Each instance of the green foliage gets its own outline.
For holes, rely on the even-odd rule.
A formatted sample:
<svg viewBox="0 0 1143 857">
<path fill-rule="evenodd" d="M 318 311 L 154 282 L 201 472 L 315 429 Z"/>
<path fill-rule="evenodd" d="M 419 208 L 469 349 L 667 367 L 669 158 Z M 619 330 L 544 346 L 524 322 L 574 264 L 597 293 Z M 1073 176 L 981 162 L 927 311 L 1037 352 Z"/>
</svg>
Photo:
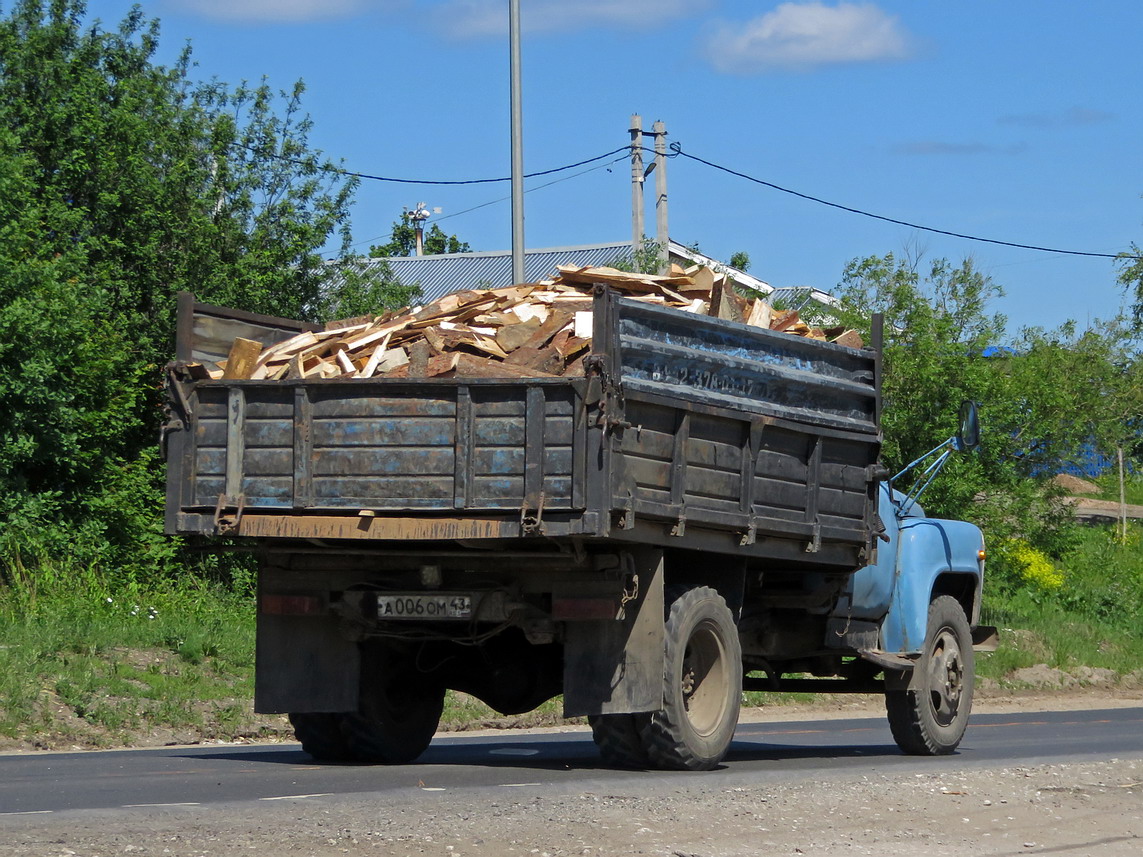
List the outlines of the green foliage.
<svg viewBox="0 0 1143 857">
<path fill-rule="evenodd" d="M 0 579 L 12 579 L 49 557 L 72 558 L 79 566 L 116 570 L 123 579 L 162 571 L 173 558 L 172 545 L 161 537 L 162 473 L 155 441 L 161 417 L 161 368 L 173 353 L 175 294 L 193 290 L 201 299 L 270 314 L 306 318 L 331 308 L 391 306 L 409 294 L 381 276 L 353 278 L 343 293 L 324 287 L 328 269 L 317 251 L 337 232 L 348 248 L 347 213 L 354 185 L 308 147 L 309 120 L 301 111 L 302 85 L 277 95 L 268 85 L 193 84 L 188 51 L 170 69 L 154 63 L 159 28 L 135 7 L 115 30 L 84 26 L 83 0 L 18 0 L 0 22 L 0 543 Z"/>
<path fill-rule="evenodd" d="M 407 211 L 392 225 L 390 241 L 386 244 L 371 246 L 369 253 L 369 257 L 378 258 L 407 257 L 414 255 L 416 248 L 416 230 L 412 218 L 412 212 Z M 438 255 L 452 253 L 470 253 L 470 244 L 461 241 L 454 235 L 448 235 L 435 223 L 423 234 L 423 255 Z"/>
<path fill-rule="evenodd" d="M 360 258 L 349 257 L 331 264 L 327 268 L 329 282 L 337 284 L 337 288 L 326 291 L 318 303 L 317 317 L 328 320 L 378 314 L 386 310 L 398 309 L 412 304 L 421 291 L 418 285 L 406 286 L 397 280 L 387 262 L 367 261 Z"/>
<path fill-rule="evenodd" d="M 621 271 L 652 274 L 658 273 L 662 264 L 663 250 L 658 242 L 654 239 L 644 236 L 640 247 L 621 255 L 607 265 Z"/>
<path fill-rule="evenodd" d="M 1126 542 L 1118 538 L 1113 527 L 1083 527 L 1078 533 L 1073 545 L 1055 565 L 1062 570 L 1061 585 L 1047 588 L 1022 582 L 1000 587 L 986 585 L 984 621 L 1001 626 L 1001 650 L 977 662 L 983 674 L 1001 679 L 1011 670 L 1041 663 L 1066 670 L 1084 666 L 1111 669 L 1121 674 L 1136 672 L 1143 657 L 1143 641 L 1137 632 L 1143 617 L 1143 531 L 1139 524 L 1132 524 Z"/>
<path fill-rule="evenodd" d="M 1060 589 L 1065 580 L 1062 570 L 1055 565 L 1049 557 L 1029 544 L 1024 539 L 1010 539 L 1006 543 L 993 546 L 993 554 L 1000 552 L 1006 554 L 1011 565 L 1018 569 L 1023 583 L 1040 590 L 1051 591 Z"/>
<path fill-rule="evenodd" d="M 1078 334 L 1072 324 L 1055 331 L 1025 330 L 1006 348 L 1005 318 L 988 310 L 989 302 L 1002 291 L 967 260 L 956 266 L 938 259 L 921 274 L 917 264 L 887 256 L 855 260 L 847 266 L 839 291 L 841 321 L 868 332 L 871 314 L 883 312 L 885 327 L 883 398 L 884 460 L 893 472 L 954 435 L 959 402 L 968 398 L 980 403 L 984 442 L 977 453 L 952 457 L 946 471 L 924 495 L 927 512 L 980 523 L 994 545 L 1018 538 L 1053 557 L 1062 556 L 1076 538 L 1069 514 L 1048 478 L 1093 438 L 1104 446 L 1137 430 L 1141 386 L 1134 342 L 1121 321 L 1100 324 Z M 1001 549 L 992 567 L 1003 580 L 1020 581 L 1023 568 Z"/>
<path fill-rule="evenodd" d="M 744 272 L 748 271 L 751 262 L 749 254 L 744 251 L 739 251 L 732 254 L 728 264 L 732 267 Z"/>
<path fill-rule="evenodd" d="M 1133 243 L 1127 253 L 1123 254 L 1120 263 L 1120 270 L 1119 281 L 1128 295 L 1133 301 L 1133 315 L 1136 328 L 1143 328 L 1143 248 Z"/>
<path fill-rule="evenodd" d="M 0 736 L 34 738 L 43 745 L 83 743 L 97 745 L 119 745 L 131 730 L 161 727 L 192 730 L 196 734 L 238 735 L 255 731 L 249 702 L 253 685 L 254 614 L 249 596 L 231 593 L 192 573 L 154 589 L 144 585 L 118 585 L 114 594 L 70 568 L 49 560 L 22 582 L 0 591 L 0 692 Z"/>
</svg>

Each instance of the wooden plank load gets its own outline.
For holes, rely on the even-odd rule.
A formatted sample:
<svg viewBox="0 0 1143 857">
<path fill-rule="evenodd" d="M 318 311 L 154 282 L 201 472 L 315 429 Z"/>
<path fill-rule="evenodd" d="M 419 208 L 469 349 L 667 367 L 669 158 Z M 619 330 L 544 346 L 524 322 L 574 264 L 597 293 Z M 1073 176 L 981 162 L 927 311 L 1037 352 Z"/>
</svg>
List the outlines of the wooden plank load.
<svg viewBox="0 0 1143 857">
<path fill-rule="evenodd" d="M 860 335 L 844 328 L 814 328 L 799 319 L 798 312 L 776 310 L 762 298 L 750 300 L 738 294 L 727 277 L 700 265 L 685 270 L 674 264 L 670 273 L 662 276 L 626 272 L 606 267 L 558 266 L 559 276 L 536 283 L 495 289 L 462 291 L 446 295 L 432 304 L 327 324 L 323 331 L 308 331 L 266 348 L 251 340 L 237 339 L 227 359 L 215 371 L 197 366 L 198 372 L 212 378 L 270 380 L 312 378 L 547 377 L 583 375 L 583 359 L 590 350 L 592 330 L 592 285 L 602 282 L 629 298 L 861 349 Z"/>
</svg>

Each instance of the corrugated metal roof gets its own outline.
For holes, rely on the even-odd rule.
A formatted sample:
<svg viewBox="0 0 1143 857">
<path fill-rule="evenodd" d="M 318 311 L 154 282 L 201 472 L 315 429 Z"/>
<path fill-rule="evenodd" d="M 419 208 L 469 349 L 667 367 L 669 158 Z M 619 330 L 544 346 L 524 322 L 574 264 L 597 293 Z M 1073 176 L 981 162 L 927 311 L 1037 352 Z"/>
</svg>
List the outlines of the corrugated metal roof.
<svg viewBox="0 0 1143 857">
<path fill-rule="evenodd" d="M 821 305 L 817 308 L 836 307 L 839 303 L 833 296 L 819 289 L 809 286 L 786 287 L 776 288 L 769 294 L 769 301 L 786 309 L 792 309 L 801 312 L 813 303 Z"/>
<path fill-rule="evenodd" d="M 512 286 L 510 250 L 433 255 L 417 257 L 359 258 L 358 263 L 366 267 L 388 264 L 397 280 L 404 285 L 419 285 L 421 292 L 416 301 L 423 304 L 434 301 L 447 294 L 464 289 Z M 555 276 L 558 265 L 609 266 L 631 259 L 631 242 L 618 242 L 526 250 L 525 256 L 525 280 L 532 282 Z M 789 308 L 802 309 L 811 301 L 828 307 L 836 304 L 836 300 L 827 293 L 813 287 L 803 286 L 776 289 L 759 279 L 671 240 L 669 250 L 671 260 L 684 265 L 698 263 L 727 272 L 737 285 L 768 295 L 771 301 L 780 301 Z"/>
<path fill-rule="evenodd" d="M 464 289 L 512 286 L 511 265 L 511 252 L 506 250 L 378 259 L 363 258 L 357 261 L 366 267 L 388 263 L 396 279 L 404 285 L 420 285 L 419 303 L 428 303 L 452 292 Z M 610 266 L 631 259 L 631 242 L 618 242 L 526 250 L 525 256 L 525 280 L 536 281 L 557 275 L 557 265 L 575 265 Z M 727 271 L 737 284 L 768 294 L 772 289 L 767 283 L 672 241 L 668 249 L 672 260 L 685 264 L 698 263 Z"/>
<path fill-rule="evenodd" d="M 364 266 L 388 263 L 396 279 L 404 285 L 420 285 L 419 303 L 428 303 L 452 292 L 464 289 L 512 286 L 511 251 L 491 251 L 412 257 L 392 257 L 384 259 L 361 259 Z M 528 250 L 525 255 L 525 279 L 531 282 L 554 276 L 557 272 L 557 265 L 610 265 L 630 257 L 631 242 L 611 243 Z"/>
</svg>

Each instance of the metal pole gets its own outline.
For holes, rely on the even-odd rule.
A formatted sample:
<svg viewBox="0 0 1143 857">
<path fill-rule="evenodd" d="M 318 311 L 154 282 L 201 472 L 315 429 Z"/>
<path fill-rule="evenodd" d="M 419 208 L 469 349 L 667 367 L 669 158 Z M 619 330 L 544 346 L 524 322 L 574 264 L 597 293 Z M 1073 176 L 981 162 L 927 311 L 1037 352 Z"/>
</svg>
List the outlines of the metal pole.
<svg viewBox="0 0 1143 857">
<path fill-rule="evenodd" d="M 640 114 L 633 114 L 630 121 L 631 149 L 632 213 L 632 245 L 633 259 L 638 259 L 642 249 L 642 244 L 645 233 L 644 220 L 644 204 L 643 187 L 644 179 L 642 149 L 642 122 Z"/>
<path fill-rule="evenodd" d="M 1126 540 L 1127 534 L 1127 514 L 1125 488 L 1125 477 L 1124 454 L 1123 444 L 1117 446 L 1118 470 L 1120 497 L 1120 535 L 1122 539 Z"/>
<path fill-rule="evenodd" d="M 669 266 L 669 248 L 666 158 L 666 135 L 665 124 L 657 120 L 653 126 L 656 174 L 656 239 L 660 249 L 660 273 L 666 273 Z"/>
<path fill-rule="evenodd" d="M 512 246 L 512 283 L 525 282 L 524 265 L 524 211 L 522 113 L 520 24 L 520 0 L 510 0 L 509 6 L 510 20 L 510 33 L 511 121 Z"/>
</svg>

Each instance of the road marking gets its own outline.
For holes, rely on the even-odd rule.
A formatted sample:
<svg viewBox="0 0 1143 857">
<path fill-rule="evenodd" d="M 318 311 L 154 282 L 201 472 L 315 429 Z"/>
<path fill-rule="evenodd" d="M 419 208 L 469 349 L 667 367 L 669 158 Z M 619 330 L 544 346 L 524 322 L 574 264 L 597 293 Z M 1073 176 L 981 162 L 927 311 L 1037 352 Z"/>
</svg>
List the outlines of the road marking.
<svg viewBox="0 0 1143 857">
<path fill-rule="evenodd" d="M 442 787 L 421 787 L 421 791 L 432 792 L 442 792 L 447 790 Z"/>
<path fill-rule="evenodd" d="M 43 811 L 21 811 L 0 813 L 0 816 L 16 816 L 23 815 L 46 814 L 50 814 L 54 811 L 45 810 Z"/>
<path fill-rule="evenodd" d="M 258 798 L 263 801 L 287 800 L 294 799 L 302 799 L 326 796 L 332 795 L 332 793 L 317 793 L 313 794 L 305 794 L 278 796 Z"/>
<path fill-rule="evenodd" d="M 496 748 L 487 752 L 491 755 L 520 756 L 529 756 L 538 755 L 540 751 L 536 749 L 520 748 Z"/>
<path fill-rule="evenodd" d="M 510 788 L 537 787 L 541 786 L 541 783 L 536 782 L 534 783 L 519 783 L 501 784 L 501 787 Z"/>
<path fill-rule="evenodd" d="M 122 808 L 156 807 L 198 806 L 202 805 L 197 802 L 172 802 L 170 803 L 147 803 L 123 805 Z"/>
</svg>

